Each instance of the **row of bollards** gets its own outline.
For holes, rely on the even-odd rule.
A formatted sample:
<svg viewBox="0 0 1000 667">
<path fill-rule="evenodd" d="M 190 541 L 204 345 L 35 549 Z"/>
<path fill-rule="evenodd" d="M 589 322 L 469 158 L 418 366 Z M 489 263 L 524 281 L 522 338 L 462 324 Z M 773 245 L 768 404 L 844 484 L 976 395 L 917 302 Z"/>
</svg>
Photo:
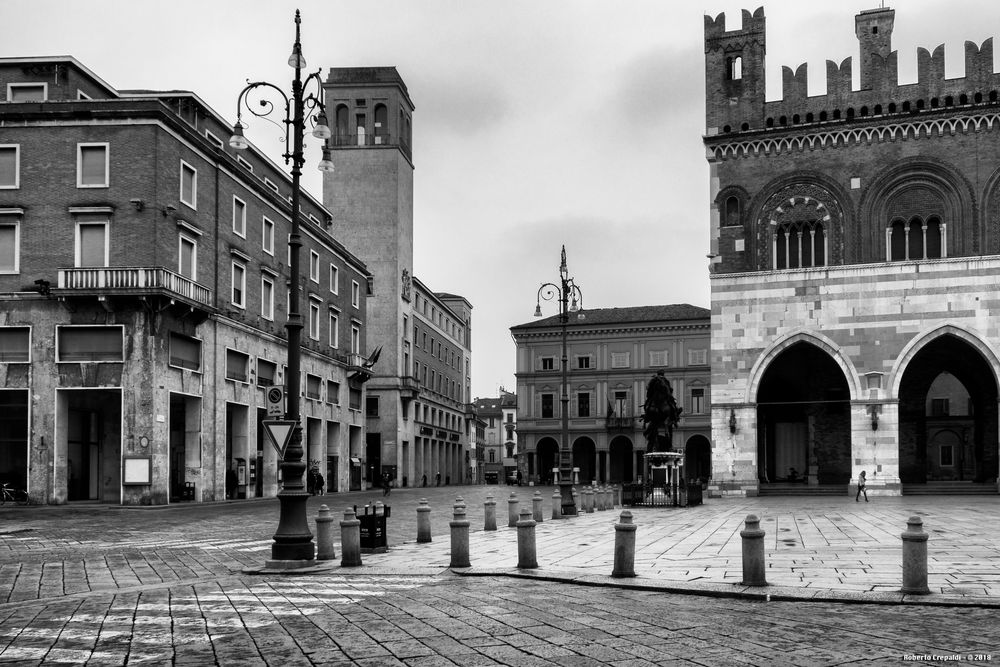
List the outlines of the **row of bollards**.
<svg viewBox="0 0 1000 667">
<path fill-rule="evenodd" d="M 928 534 L 923 531 L 921 517 L 911 516 L 907 523 L 907 530 L 901 534 L 902 544 L 902 593 L 923 595 L 929 594 L 927 564 L 927 548 Z M 740 532 L 742 540 L 742 563 L 743 577 L 741 584 L 745 586 L 767 586 L 765 570 L 764 530 L 759 527 L 759 518 L 755 515 L 747 515 L 745 522 L 745 529 Z"/>
<path fill-rule="evenodd" d="M 929 594 L 927 566 L 927 552 L 928 534 L 923 531 L 923 523 L 919 516 L 909 517 L 906 531 L 902 533 L 902 593 L 907 594 Z M 740 534 L 742 542 L 742 586 L 767 587 L 764 540 L 765 534 L 756 515 L 748 515 Z M 533 498 L 533 509 L 523 508 L 516 515 L 517 520 L 511 525 L 517 529 L 518 558 L 517 569 L 538 569 L 535 528 L 542 519 L 542 499 L 538 491 Z M 637 526 L 632 522 L 633 516 L 628 510 L 623 510 L 615 527 L 614 562 L 611 577 L 635 577 L 634 563 Z M 451 568 L 470 568 L 469 527 L 464 499 L 457 497 L 453 509 L 453 519 L 450 523 L 451 533 Z M 342 567 L 361 566 L 360 523 L 353 508 L 348 508 L 341 523 Z M 327 506 L 321 505 L 316 523 L 317 560 L 331 560 L 335 558 L 332 529 L 333 518 Z M 418 511 L 418 542 L 431 542 L 429 510 L 426 499 L 421 499 Z M 489 495 L 486 502 L 486 530 L 496 530 L 495 501 Z M 519 502 L 513 492 L 508 502 L 510 517 L 514 517 Z M 553 497 L 553 519 L 560 510 L 558 491 Z M 589 497 L 585 489 L 583 498 Z"/>
</svg>

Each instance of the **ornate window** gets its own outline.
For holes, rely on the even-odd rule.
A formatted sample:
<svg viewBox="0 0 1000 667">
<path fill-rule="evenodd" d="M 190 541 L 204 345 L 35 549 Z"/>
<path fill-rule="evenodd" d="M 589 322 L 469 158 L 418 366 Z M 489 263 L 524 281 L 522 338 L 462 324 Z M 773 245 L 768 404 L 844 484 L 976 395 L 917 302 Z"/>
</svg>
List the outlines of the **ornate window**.
<svg viewBox="0 0 1000 667">
<path fill-rule="evenodd" d="M 817 267 L 839 264 L 842 260 L 842 237 L 843 213 L 836 198 L 824 187 L 815 183 L 797 183 L 778 189 L 764 203 L 757 221 L 755 240 L 757 270 L 784 270 Z"/>
<path fill-rule="evenodd" d="M 946 227 L 937 216 L 931 216 L 925 220 L 917 215 L 907 220 L 899 218 L 892 221 L 886 231 L 887 261 L 910 261 L 939 258 L 946 255 Z"/>
<path fill-rule="evenodd" d="M 774 236 L 774 269 L 806 268 L 826 265 L 826 238 L 822 222 L 817 220 L 800 220 L 802 221 L 787 222 L 776 225 Z"/>
</svg>

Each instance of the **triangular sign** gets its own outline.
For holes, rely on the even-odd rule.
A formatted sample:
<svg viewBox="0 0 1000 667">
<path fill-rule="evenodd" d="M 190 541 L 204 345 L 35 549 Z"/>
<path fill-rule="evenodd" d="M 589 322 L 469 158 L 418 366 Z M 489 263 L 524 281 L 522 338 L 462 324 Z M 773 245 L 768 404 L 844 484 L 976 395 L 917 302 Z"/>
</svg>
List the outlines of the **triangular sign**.
<svg viewBox="0 0 1000 667">
<path fill-rule="evenodd" d="M 263 420 L 262 423 L 264 427 L 266 435 L 278 453 L 279 459 L 283 459 L 285 450 L 291 440 L 294 429 L 297 424 L 295 421 L 287 420 Z"/>
</svg>

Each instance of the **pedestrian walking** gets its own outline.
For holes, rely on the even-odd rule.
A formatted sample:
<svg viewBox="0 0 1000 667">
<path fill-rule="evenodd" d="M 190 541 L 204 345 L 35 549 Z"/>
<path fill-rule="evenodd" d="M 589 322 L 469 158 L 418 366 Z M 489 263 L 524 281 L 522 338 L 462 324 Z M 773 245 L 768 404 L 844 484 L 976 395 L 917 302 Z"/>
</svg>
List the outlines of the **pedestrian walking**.
<svg viewBox="0 0 1000 667">
<path fill-rule="evenodd" d="M 441 473 L 437 471 L 435 478 L 435 484 L 436 486 L 440 486 L 441 482 Z"/>
<path fill-rule="evenodd" d="M 866 471 L 861 471 L 858 478 L 858 491 L 856 497 L 856 502 L 859 502 L 860 495 L 863 493 L 865 497 L 866 502 L 869 502 L 867 495 L 866 488 Z"/>
<path fill-rule="evenodd" d="M 425 487 L 427 486 L 427 477 L 426 473 L 422 475 L 422 486 Z"/>
<path fill-rule="evenodd" d="M 383 474 L 383 495 L 386 496 L 390 494 L 391 490 L 391 484 L 392 482 L 390 474 L 387 472 Z"/>
</svg>

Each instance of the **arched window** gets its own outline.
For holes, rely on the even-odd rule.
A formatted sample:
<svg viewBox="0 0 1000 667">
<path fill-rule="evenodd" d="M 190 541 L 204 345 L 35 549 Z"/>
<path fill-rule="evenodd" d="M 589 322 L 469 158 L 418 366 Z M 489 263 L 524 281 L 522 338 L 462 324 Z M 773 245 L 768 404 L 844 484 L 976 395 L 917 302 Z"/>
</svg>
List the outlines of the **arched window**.
<svg viewBox="0 0 1000 667">
<path fill-rule="evenodd" d="M 779 224 L 775 230 L 775 250 L 774 255 L 775 269 L 807 268 L 826 265 L 826 239 L 822 221 L 797 221 Z"/>
<path fill-rule="evenodd" d="M 914 216 L 908 221 L 897 219 L 893 220 L 888 229 L 888 249 L 889 261 L 913 261 L 927 259 L 935 259 L 943 256 L 944 240 L 944 227 L 940 220 L 937 216 L 932 216 L 925 221 L 918 216 Z"/>
<path fill-rule="evenodd" d="M 727 80 L 742 80 L 742 56 L 733 56 L 731 57 L 727 57 L 727 70 L 726 74 Z"/>
<path fill-rule="evenodd" d="M 380 103 L 375 105 L 374 112 L 374 124 L 375 141 L 376 145 L 385 143 L 385 139 L 388 134 L 387 115 L 387 109 L 385 105 Z"/>
<path fill-rule="evenodd" d="M 335 144 L 340 145 L 346 143 L 346 139 L 349 135 L 349 115 L 348 106 L 341 104 L 336 107 L 335 114 Z"/>
<path fill-rule="evenodd" d="M 731 196 L 726 199 L 725 210 L 725 226 L 738 226 L 741 224 L 740 203 L 739 199 L 735 196 Z"/>
</svg>

